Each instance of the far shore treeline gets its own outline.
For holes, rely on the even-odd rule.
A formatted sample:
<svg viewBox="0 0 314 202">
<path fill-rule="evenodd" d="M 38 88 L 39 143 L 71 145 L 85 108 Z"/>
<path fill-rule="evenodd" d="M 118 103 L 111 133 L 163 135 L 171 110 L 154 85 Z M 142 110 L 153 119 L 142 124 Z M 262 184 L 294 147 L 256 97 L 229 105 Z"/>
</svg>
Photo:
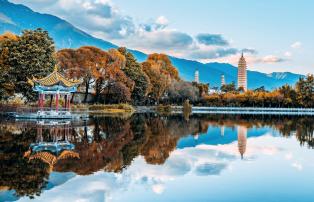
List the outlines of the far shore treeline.
<svg viewBox="0 0 314 202">
<path fill-rule="evenodd" d="M 150 54 L 145 62 L 139 63 L 127 49 L 122 47 L 105 51 L 93 46 L 86 46 L 75 49 L 63 49 L 56 51 L 53 40 L 49 37 L 48 32 L 41 29 L 35 30 L 25 30 L 20 36 L 7 32 L 0 35 L 0 97 L 1 103 L 9 103 L 19 95 L 26 103 L 32 103 L 38 98 L 27 81 L 33 77 L 41 78 L 49 74 L 56 64 L 62 73 L 70 79 L 79 79 L 83 80 L 78 92 L 73 95 L 72 102 L 109 104 L 120 103 L 127 103 L 135 105 L 145 105 L 166 104 L 181 105 L 187 98 L 193 105 L 214 106 L 244 106 L 267 107 L 314 107 L 314 76 L 309 74 L 305 78 L 301 78 L 294 86 L 285 85 L 270 92 L 262 87 L 244 92 L 236 88 L 234 83 L 223 85 L 218 93 L 208 94 L 209 84 L 201 84 L 185 81 L 180 78 L 178 70 L 172 64 L 167 55 L 158 53 Z"/>
</svg>

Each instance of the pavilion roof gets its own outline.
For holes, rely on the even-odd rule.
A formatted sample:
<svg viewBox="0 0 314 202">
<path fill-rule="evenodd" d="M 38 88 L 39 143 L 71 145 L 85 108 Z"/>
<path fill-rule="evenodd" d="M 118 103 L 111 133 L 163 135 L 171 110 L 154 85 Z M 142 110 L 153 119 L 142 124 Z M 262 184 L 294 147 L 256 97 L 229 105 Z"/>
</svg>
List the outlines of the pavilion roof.
<svg viewBox="0 0 314 202">
<path fill-rule="evenodd" d="M 80 80 L 68 79 L 60 73 L 58 71 L 56 67 L 55 67 L 53 72 L 44 78 L 38 79 L 34 77 L 33 78 L 31 81 L 32 84 L 38 84 L 42 86 L 48 86 L 61 85 L 67 87 L 72 87 L 80 84 L 83 82 Z"/>
<path fill-rule="evenodd" d="M 57 162 L 59 160 L 71 158 L 75 158 L 79 159 L 80 158 L 78 153 L 70 150 L 63 150 L 59 156 L 55 156 L 57 155 L 51 153 L 48 151 L 41 151 L 34 154 L 30 154 L 33 152 L 30 150 L 29 150 L 24 153 L 24 157 L 30 159 L 28 160 L 33 160 L 38 159 L 45 163 L 47 163 L 49 166 L 49 171 L 53 171 L 52 170 L 54 166 Z"/>
</svg>

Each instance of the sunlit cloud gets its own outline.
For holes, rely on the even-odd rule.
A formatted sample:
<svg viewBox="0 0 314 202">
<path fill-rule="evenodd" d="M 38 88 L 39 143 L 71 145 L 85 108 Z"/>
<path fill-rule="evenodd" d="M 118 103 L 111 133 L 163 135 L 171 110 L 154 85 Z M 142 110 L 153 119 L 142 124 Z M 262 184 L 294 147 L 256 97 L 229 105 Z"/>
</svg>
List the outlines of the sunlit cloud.
<svg viewBox="0 0 314 202">
<path fill-rule="evenodd" d="M 244 54 L 247 64 L 249 67 L 254 65 L 255 64 L 273 64 L 280 63 L 288 61 L 288 59 L 273 55 L 263 56 L 262 57 L 258 55 L 252 51 L 252 53 L 248 52 L 244 52 Z M 234 65 L 237 66 L 238 64 L 241 52 L 241 50 L 238 50 L 234 53 L 236 54 L 226 54 L 221 57 L 213 58 L 201 59 L 201 61 L 206 63 L 211 62 L 216 62 L 229 63 Z"/>
<path fill-rule="evenodd" d="M 273 55 L 269 55 L 267 56 L 266 56 L 262 58 L 257 60 L 256 62 L 269 63 L 276 63 L 285 62 L 286 60 L 286 59 L 278 57 L 278 56 Z"/>
<path fill-rule="evenodd" d="M 300 48 L 302 45 L 303 44 L 299 41 L 294 42 L 292 45 L 291 43 L 291 48 L 296 49 Z"/>
</svg>

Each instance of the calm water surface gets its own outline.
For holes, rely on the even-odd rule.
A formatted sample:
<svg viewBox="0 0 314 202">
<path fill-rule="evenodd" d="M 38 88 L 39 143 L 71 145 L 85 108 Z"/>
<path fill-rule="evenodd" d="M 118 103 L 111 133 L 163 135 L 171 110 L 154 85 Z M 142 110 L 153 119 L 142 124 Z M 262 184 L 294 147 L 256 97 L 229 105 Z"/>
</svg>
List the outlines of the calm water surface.
<svg viewBox="0 0 314 202">
<path fill-rule="evenodd" d="M 272 116 L 193 115 L 187 120 L 180 115 L 162 116 L 151 114 L 137 114 L 127 118 L 96 117 L 84 122 L 26 122 L 1 119 L 0 124 L 0 201 L 89 201 L 117 201 L 121 202 L 134 201 L 280 201 L 314 201 L 314 117 Z"/>
</svg>

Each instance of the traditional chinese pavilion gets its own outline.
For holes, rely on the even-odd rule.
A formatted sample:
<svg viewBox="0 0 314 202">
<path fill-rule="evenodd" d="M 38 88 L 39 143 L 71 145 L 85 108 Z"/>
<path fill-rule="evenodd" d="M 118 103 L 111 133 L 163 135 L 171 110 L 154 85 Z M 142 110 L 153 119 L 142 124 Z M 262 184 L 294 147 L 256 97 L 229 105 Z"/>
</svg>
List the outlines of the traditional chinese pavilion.
<svg viewBox="0 0 314 202">
<path fill-rule="evenodd" d="M 52 73 L 45 77 L 40 79 L 34 78 L 28 81 L 33 87 L 33 91 L 38 92 L 38 103 L 39 111 L 35 114 L 31 114 L 29 118 L 54 118 L 58 119 L 63 118 L 72 118 L 70 111 L 70 105 L 71 93 L 76 92 L 78 86 L 83 81 L 79 80 L 68 79 L 59 72 L 57 66 Z M 44 109 L 44 103 L 46 96 L 52 96 L 55 100 L 56 105 L 52 108 L 48 109 L 50 110 Z M 63 108 L 59 109 L 59 99 L 64 96 L 64 104 Z"/>
</svg>

